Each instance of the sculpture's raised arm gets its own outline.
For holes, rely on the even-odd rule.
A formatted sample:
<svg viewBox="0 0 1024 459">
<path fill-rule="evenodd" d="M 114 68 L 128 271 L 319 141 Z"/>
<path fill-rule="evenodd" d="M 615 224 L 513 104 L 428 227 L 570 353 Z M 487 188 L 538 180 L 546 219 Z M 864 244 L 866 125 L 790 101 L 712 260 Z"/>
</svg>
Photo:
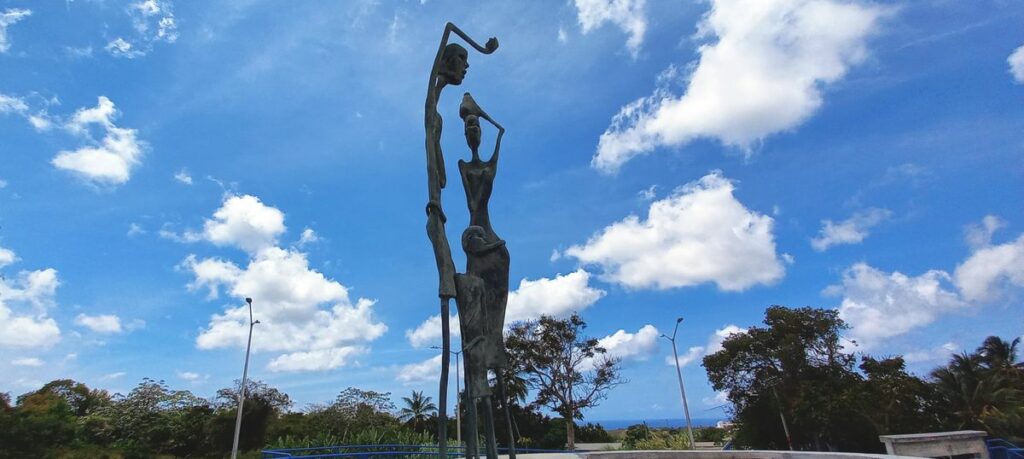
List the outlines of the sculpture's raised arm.
<svg viewBox="0 0 1024 459">
<path fill-rule="evenodd" d="M 481 46 L 453 23 L 448 22 L 445 27 L 433 65 L 428 84 L 428 94 L 436 95 L 435 90 L 443 59 L 450 35 L 453 32 L 464 40 L 465 42 L 478 51 L 484 54 L 491 54 L 498 48 L 499 44 L 495 37 L 489 38 L 485 45 Z M 453 83 L 450 80 L 446 83 Z"/>
</svg>

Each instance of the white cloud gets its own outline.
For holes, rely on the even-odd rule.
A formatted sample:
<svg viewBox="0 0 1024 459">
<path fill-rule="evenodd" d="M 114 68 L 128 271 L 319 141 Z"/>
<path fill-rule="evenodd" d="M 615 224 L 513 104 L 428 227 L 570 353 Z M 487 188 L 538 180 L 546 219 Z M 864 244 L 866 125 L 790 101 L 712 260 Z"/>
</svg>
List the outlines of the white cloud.
<svg viewBox="0 0 1024 459">
<path fill-rule="evenodd" d="M 541 278 L 536 280 L 522 279 L 518 289 L 509 293 L 505 322 L 509 324 L 516 321 L 535 319 L 543 315 L 548 315 L 561 318 L 586 309 L 604 296 L 606 292 L 589 286 L 590 274 L 581 269 L 565 275 L 558 274 L 553 278 Z M 441 337 L 441 319 L 439 314 L 429 318 L 414 329 L 406 331 L 406 335 L 413 347 L 421 347 L 438 343 Z M 450 319 L 451 336 L 459 336 L 459 323 L 456 315 L 452 315 Z"/>
<path fill-rule="evenodd" d="M 901 353 L 905 362 L 910 364 L 921 363 L 942 363 L 946 361 L 961 349 L 958 344 L 952 342 L 948 342 L 931 349 L 917 350 Z"/>
<path fill-rule="evenodd" d="M 204 227 L 204 238 L 218 245 L 235 245 L 250 252 L 249 264 L 243 268 L 230 261 L 214 258 L 201 259 L 191 254 L 179 266 L 193 275 L 189 290 L 208 289 L 208 298 L 215 298 L 222 287 L 233 299 L 253 298 L 253 315 L 260 323 L 254 330 L 253 348 L 255 352 L 279 352 L 266 367 L 272 371 L 306 371 L 325 370 L 348 365 L 353 358 L 369 351 L 365 344 L 378 338 L 386 332 L 387 326 L 373 318 L 374 301 L 364 298 L 351 302 L 347 287 L 310 268 L 305 253 L 271 245 L 284 230 L 283 215 L 278 209 L 266 206 L 253 196 L 229 196 Z M 245 346 L 249 329 L 249 308 L 243 304 L 212 316 L 207 327 L 199 333 L 195 344 L 201 349 Z"/>
<path fill-rule="evenodd" d="M 37 367 L 43 366 L 44 362 L 38 358 L 20 358 L 20 359 L 11 360 L 11 364 L 16 366 Z"/>
<path fill-rule="evenodd" d="M 1024 44 L 1015 50 L 1007 59 L 1010 68 L 1010 72 L 1016 82 L 1020 84 L 1024 84 Z"/>
<path fill-rule="evenodd" d="M 116 57 L 123 58 L 132 59 L 146 55 L 144 51 L 134 48 L 136 47 L 123 38 L 119 37 L 107 43 L 104 48 L 107 52 Z"/>
<path fill-rule="evenodd" d="M 579 23 L 584 34 L 588 33 L 606 23 L 612 23 L 629 35 L 626 45 L 632 56 L 636 58 L 642 45 L 647 26 L 645 14 L 645 0 L 575 0 Z M 558 40 L 562 41 L 562 36 L 560 32 Z"/>
<path fill-rule="evenodd" d="M 0 114 L 11 114 L 9 113 L 21 114 L 27 112 L 29 107 L 28 106 L 24 99 L 18 97 L 0 94 Z"/>
<path fill-rule="evenodd" d="M 564 44 L 568 42 L 568 35 L 566 30 L 561 26 L 559 26 L 557 33 L 557 38 L 558 42 Z"/>
<path fill-rule="evenodd" d="M 127 12 L 131 19 L 135 34 L 125 37 L 118 37 L 107 44 L 105 48 L 107 52 L 116 57 L 131 59 L 144 56 L 153 49 L 154 44 L 159 42 L 174 43 L 178 37 L 177 24 L 172 9 L 171 1 L 161 0 L 144 0 L 129 5 Z"/>
<path fill-rule="evenodd" d="M 110 381 L 121 378 L 127 374 L 127 373 L 123 371 L 118 371 L 120 372 L 115 372 L 104 375 L 99 378 L 100 381 Z"/>
<path fill-rule="evenodd" d="M 194 372 L 188 371 L 183 372 L 177 372 L 177 376 L 181 379 L 193 383 L 204 381 L 209 378 L 209 375 L 205 375 Z"/>
<path fill-rule="evenodd" d="M 648 324 L 639 329 L 636 333 L 629 333 L 621 329 L 612 334 L 598 340 L 598 344 L 607 350 L 606 356 L 610 358 L 620 358 L 624 360 L 647 360 L 657 349 L 657 341 L 660 335 L 656 327 Z"/>
<path fill-rule="evenodd" d="M 120 318 L 117 316 L 108 314 L 91 316 L 84 314 L 79 314 L 75 319 L 74 323 L 79 326 L 85 327 L 97 333 L 107 334 L 120 333 L 123 331 Z"/>
<path fill-rule="evenodd" d="M 584 270 L 580 269 L 564 275 L 559 274 L 552 278 L 540 278 L 536 280 L 522 279 L 517 289 L 509 293 L 506 314 L 506 323 L 539 318 L 542 314 L 561 318 L 586 309 L 604 296 L 607 292 L 589 286 L 590 274 Z"/>
<path fill-rule="evenodd" d="M 26 9 L 7 9 L 0 14 L 0 53 L 5 53 L 9 51 L 10 47 L 7 31 L 8 26 L 12 25 L 31 15 L 33 11 Z"/>
<path fill-rule="evenodd" d="M 955 283 L 960 290 L 964 298 L 969 301 L 982 302 L 998 299 L 1005 291 L 1007 287 L 1024 287 L 1024 234 L 1020 234 L 1017 239 L 1003 244 L 995 245 L 984 244 L 976 249 L 967 260 L 958 265 L 954 273 Z"/>
<path fill-rule="evenodd" d="M 827 250 L 830 246 L 845 244 L 856 244 L 862 242 L 869 234 L 870 229 L 890 217 L 893 213 L 887 209 L 872 208 L 856 212 L 849 218 L 836 224 L 831 220 L 823 220 L 821 229 L 818 237 L 811 239 L 811 244 L 814 250 L 821 252 Z"/>
<path fill-rule="evenodd" d="M 406 336 L 412 346 L 418 348 L 439 344 L 442 336 L 442 327 L 440 313 L 429 318 L 423 322 L 414 329 L 406 330 Z M 450 336 L 455 337 L 460 336 L 460 324 L 457 315 L 451 315 L 449 319 Z"/>
<path fill-rule="evenodd" d="M 312 371 L 322 371 L 342 367 L 348 365 L 354 357 L 367 353 L 369 349 L 364 346 L 342 346 L 325 349 L 318 349 L 310 351 L 297 352 L 281 355 L 272 360 L 267 367 L 270 371 L 277 372 Z"/>
<path fill-rule="evenodd" d="M 711 407 L 715 407 L 728 404 L 730 403 L 728 399 L 729 393 L 726 391 L 716 391 L 713 397 L 706 397 L 702 398 L 702 403 L 706 406 Z"/>
<path fill-rule="evenodd" d="M 699 25 L 697 37 L 709 39 L 698 48 L 700 57 L 686 77 L 674 65 L 659 77 L 658 87 L 653 94 L 623 106 L 601 138 L 591 165 L 603 172 L 612 173 L 632 158 L 661 146 L 681 146 L 698 137 L 714 138 L 729 146 L 735 146 L 746 150 L 769 135 L 796 128 L 821 107 L 823 86 L 840 80 L 851 67 L 867 58 L 866 39 L 877 29 L 879 20 L 887 11 L 882 7 L 860 0 L 711 0 L 712 6 Z M 672 85 L 687 85 L 681 96 Z"/>
<path fill-rule="evenodd" d="M 129 228 L 126 234 L 129 238 L 138 235 L 146 234 L 146 230 L 143 227 L 136 223 L 132 222 L 129 226 Z"/>
<path fill-rule="evenodd" d="M 401 366 L 396 377 L 397 381 L 407 385 L 416 385 L 428 382 L 435 382 L 439 381 L 442 364 L 442 356 L 438 355 L 420 362 Z"/>
<path fill-rule="evenodd" d="M 690 347 L 683 355 L 679 356 L 679 365 L 684 367 L 693 362 L 706 356 L 717 352 L 723 349 L 722 344 L 726 338 L 734 334 L 746 333 L 747 329 L 739 327 L 733 324 L 729 324 L 715 331 L 708 339 L 706 345 Z M 673 361 L 671 356 L 666 356 L 665 361 L 667 365 L 674 365 Z"/>
<path fill-rule="evenodd" d="M 685 353 L 679 356 L 679 366 L 684 367 L 700 358 L 702 358 L 705 354 L 705 348 L 702 346 L 692 346 Z M 671 356 L 666 356 L 665 361 L 667 365 L 674 365 Z"/>
<path fill-rule="evenodd" d="M 60 331 L 55 319 L 48 317 L 48 310 L 55 305 L 54 296 L 59 283 L 56 270 L 49 268 L 44 270 L 22 271 L 12 280 L 0 276 L 0 347 L 47 348 L 55 344 L 60 338 Z"/>
<path fill-rule="evenodd" d="M 205 221 L 202 235 L 186 234 L 185 239 L 196 240 L 200 237 L 218 246 L 235 246 L 248 252 L 253 253 L 276 244 L 278 236 L 286 230 L 284 223 L 284 214 L 276 208 L 263 204 L 258 197 L 247 195 L 237 196 L 228 195 L 219 209 L 213 214 L 213 218 Z"/>
<path fill-rule="evenodd" d="M 772 284 L 784 276 L 784 268 L 776 254 L 772 218 L 748 209 L 733 196 L 734 184 L 716 171 L 677 189 L 669 196 L 650 205 L 646 221 L 634 215 L 610 225 L 590 238 L 586 244 L 573 246 L 563 252 L 588 265 L 600 265 L 603 270 L 602 279 L 632 288 L 650 288 L 663 289 L 691 286 L 713 281 L 722 290 L 741 291 L 758 284 Z"/>
<path fill-rule="evenodd" d="M 839 308 L 840 317 L 850 325 L 849 336 L 865 348 L 873 347 L 880 341 L 932 323 L 942 314 L 969 307 L 955 291 L 945 288 L 951 279 L 947 272 L 939 270 L 931 270 L 921 275 L 913 277 L 897 272 L 885 273 L 864 263 L 857 263 L 844 272 L 841 284 L 831 286 L 824 290 L 826 294 L 844 296 Z"/>
<path fill-rule="evenodd" d="M 114 103 L 105 96 L 100 96 L 96 108 L 79 109 L 65 127 L 72 132 L 89 138 L 89 127 L 96 124 L 106 132 L 103 139 L 91 146 L 85 146 L 73 151 L 62 151 L 50 161 L 55 167 L 72 172 L 87 180 L 100 184 L 118 185 L 129 181 L 132 170 L 139 164 L 142 155 L 143 145 L 136 137 L 137 131 L 133 129 L 121 128 L 115 125 L 113 120 L 117 115 Z"/>
<path fill-rule="evenodd" d="M 2 179 L 0 179 L 0 189 L 6 188 L 8 184 L 8 183 L 6 180 Z"/>
<path fill-rule="evenodd" d="M 193 185 L 193 180 L 191 176 L 186 169 L 182 169 L 174 175 L 174 179 L 179 182 L 186 185 Z"/>
<path fill-rule="evenodd" d="M 0 268 L 5 267 L 18 261 L 16 254 L 12 250 L 0 247 Z"/>
<path fill-rule="evenodd" d="M 1006 222 L 994 215 L 986 215 L 979 224 L 970 224 L 965 227 L 965 240 L 969 247 L 976 250 L 990 245 L 993 234 L 1000 229 L 1006 226 Z"/>
<path fill-rule="evenodd" d="M 642 200 L 646 201 L 650 201 L 656 198 L 657 194 L 656 193 L 657 185 L 652 185 L 646 189 L 639 192 L 638 195 Z"/>
<path fill-rule="evenodd" d="M 319 236 L 312 229 L 307 227 L 302 232 L 299 239 L 298 244 L 300 247 L 309 244 L 314 243 L 320 240 Z"/>
</svg>

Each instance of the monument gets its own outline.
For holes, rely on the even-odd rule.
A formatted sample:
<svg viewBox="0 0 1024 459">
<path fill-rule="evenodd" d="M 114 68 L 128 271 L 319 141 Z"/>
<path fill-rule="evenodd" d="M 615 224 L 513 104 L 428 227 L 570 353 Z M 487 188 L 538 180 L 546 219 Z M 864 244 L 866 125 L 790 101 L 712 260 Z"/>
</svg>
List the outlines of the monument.
<svg viewBox="0 0 1024 459">
<path fill-rule="evenodd" d="M 444 159 L 440 142 L 443 120 L 437 109 L 440 96 L 445 86 L 462 84 L 469 66 L 467 49 L 458 44 L 447 42 L 453 32 L 482 54 L 492 54 L 498 47 L 498 41 L 492 37 L 482 47 L 452 23 L 447 23 L 430 74 L 425 107 L 425 139 L 428 191 L 426 231 L 432 246 L 439 276 L 439 294 L 442 329 L 442 365 L 439 389 L 439 414 L 438 437 L 440 458 L 447 458 L 447 386 L 450 357 L 449 300 L 455 299 L 459 318 L 465 369 L 468 431 L 466 449 L 466 458 L 478 458 L 478 418 L 483 420 L 486 455 L 489 459 L 497 459 L 491 388 L 488 379 L 488 370 L 496 374 L 495 386 L 508 429 L 509 457 L 515 458 L 514 438 L 502 370 L 507 364 L 503 336 L 509 277 L 509 252 L 490 224 L 488 205 L 497 171 L 501 140 L 505 129 L 482 109 L 467 91 L 458 109 L 471 157 L 469 161 L 459 160 L 458 165 L 470 215 L 469 224 L 462 234 L 461 243 L 467 259 L 465 273 L 456 273 L 445 229 L 446 220 L 440 193 L 447 183 Z M 498 130 L 492 155 L 485 162 L 479 154 L 482 137 L 481 119 Z"/>
</svg>

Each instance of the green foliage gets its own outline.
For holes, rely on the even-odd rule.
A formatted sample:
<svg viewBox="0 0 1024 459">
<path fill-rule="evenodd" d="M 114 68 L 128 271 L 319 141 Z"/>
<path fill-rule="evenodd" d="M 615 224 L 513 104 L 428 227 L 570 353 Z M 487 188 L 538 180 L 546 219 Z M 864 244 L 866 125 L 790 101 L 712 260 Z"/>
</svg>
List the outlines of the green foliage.
<svg viewBox="0 0 1024 459">
<path fill-rule="evenodd" d="M 605 429 L 599 424 L 586 423 L 585 425 L 576 427 L 576 434 L 578 442 L 589 443 L 608 443 L 613 441 L 611 437 Z"/>
<path fill-rule="evenodd" d="M 639 424 L 628 427 L 622 443 L 622 449 L 631 450 L 682 450 L 690 448 L 688 435 L 684 429 L 651 429 L 645 424 Z"/>
<path fill-rule="evenodd" d="M 711 442 L 717 445 L 723 445 L 728 437 L 728 433 L 725 429 L 714 427 L 701 427 L 699 428 L 694 428 L 694 438 L 696 442 Z"/>
<path fill-rule="evenodd" d="M 703 363 L 714 389 L 728 392 L 736 428 L 734 440 L 738 446 L 760 449 L 785 449 L 789 446 L 779 417 L 784 415 L 792 436 L 793 448 L 800 450 L 832 450 L 856 452 L 881 452 L 878 435 L 969 429 L 985 430 L 993 435 L 1018 440 L 1024 430 L 1024 366 L 1017 359 L 1018 340 L 1007 342 L 991 336 L 973 353 L 954 356 L 949 364 L 933 371 L 928 381 L 907 372 L 901 356 L 879 359 L 864 355 L 860 357 L 859 373 L 854 366 L 858 357 L 839 346 L 841 334 L 847 327 L 835 310 L 773 306 L 766 310 L 764 327 L 752 327 L 745 333 L 732 335 L 723 342 L 723 349 L 704 358 Z"/>
<path fill-rule="evenodd" d="M 537 320 L 512 324 L 506 337 L 506 343 L 512 376 L 521 376 L 536 393 L 535 405 L 547 407 L 564 418 L 571 420 L 582 419 L 583 410 L 597 406 L 612 388 L 626 382 L 620 375 L 620 359 L 608 357 L 606 349 L 598 345 L 598 340 L 582 335 L 587 325 L 576 313 L 562 321 L 549 316 L 542 316 Z M 574 422 L 566 423 L 567 431 L 567 444 L 570 449 L 574 448 L 575 441 Z"/>
</svg>

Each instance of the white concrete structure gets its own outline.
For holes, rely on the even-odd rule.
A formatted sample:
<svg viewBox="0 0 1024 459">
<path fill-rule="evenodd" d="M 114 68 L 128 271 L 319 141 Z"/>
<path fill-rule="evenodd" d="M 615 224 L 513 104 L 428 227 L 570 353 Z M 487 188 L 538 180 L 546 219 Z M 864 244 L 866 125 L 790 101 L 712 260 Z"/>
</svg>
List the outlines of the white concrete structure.
<svg viewBox="0 0 1024 459">
<path fill-rule="evenodd" d="M 989 459 L 989 454 L 984 439 L 987 434 L 983 431 L 956 431 L 952 432 L 944 432 L 920 434 L 888 435 L 878 437 L 885 445 L 888 453 L 908 456 L 923 457 L 945 457 L 970 454 L 983 459 Z"/>
</svg>

